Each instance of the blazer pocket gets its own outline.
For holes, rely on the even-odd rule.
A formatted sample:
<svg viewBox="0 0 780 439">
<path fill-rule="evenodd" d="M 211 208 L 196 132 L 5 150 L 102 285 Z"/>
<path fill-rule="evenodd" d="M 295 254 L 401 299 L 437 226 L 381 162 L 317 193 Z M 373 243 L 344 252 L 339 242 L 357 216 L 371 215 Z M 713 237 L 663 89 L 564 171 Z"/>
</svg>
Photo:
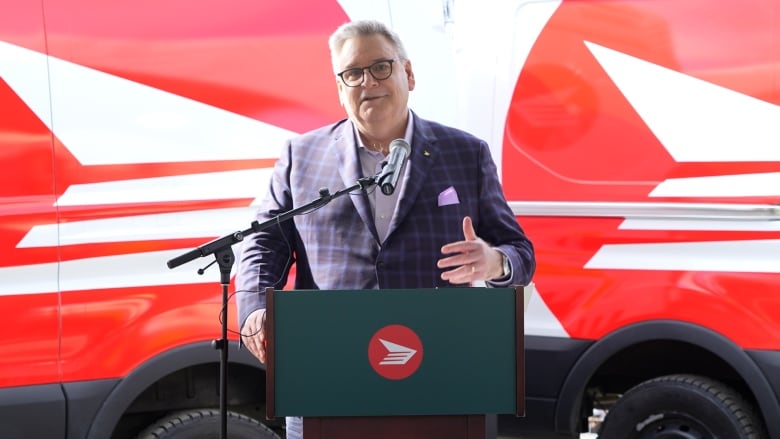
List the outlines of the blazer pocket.
<svg viewBox="0 0 780 439">
<path fill-rule="evenodd" d="M 451 205 L 455 205 L 459 204 L 459 200 L 457 192 L 453 186 L 451 186 L 442 191 L 438 196 L 438 206 L 441 207 Z"/>
</svg>

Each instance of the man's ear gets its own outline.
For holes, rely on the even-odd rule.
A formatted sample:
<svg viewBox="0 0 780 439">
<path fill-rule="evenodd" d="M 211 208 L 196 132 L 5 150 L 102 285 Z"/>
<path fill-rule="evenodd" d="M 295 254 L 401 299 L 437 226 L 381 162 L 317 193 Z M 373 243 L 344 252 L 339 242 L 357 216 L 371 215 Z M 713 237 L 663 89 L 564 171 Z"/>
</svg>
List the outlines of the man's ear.
<svg viewBox="0 0 780 439">
<path fill-rule="evenodd" d="M 406 73 L 407 76 L 408 88 L 409 91 L 413 91 L 415 87 L 416 83 L 415 78 L 411 64 L 411 63 L 412 62 L 407 60 L 404 64 L 404 69 Z"/>
<path fill-rule="evenodd" d="M 340 79 L 337 79 L 337 92 L 339 100 L 340 105 L 344 108 L 344 101 L 342 97 L 342 93 L 344 85 Z"/>
</svg>

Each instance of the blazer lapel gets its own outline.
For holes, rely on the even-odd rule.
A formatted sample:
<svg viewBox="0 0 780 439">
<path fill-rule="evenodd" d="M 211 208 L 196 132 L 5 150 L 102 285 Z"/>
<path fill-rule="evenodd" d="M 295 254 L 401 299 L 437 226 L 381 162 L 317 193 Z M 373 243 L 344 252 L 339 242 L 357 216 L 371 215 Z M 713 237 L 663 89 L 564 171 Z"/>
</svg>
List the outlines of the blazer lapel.
<svg viewBox="0 0 780 439">
<path fill-rule="evenodd" d="M 338 171 L 346 188 L 356 184 L 362 176 L 362 169 L 358 155 L 354 134 L 354 129 L 352 123 L 348 121 L 342 125 L 334 139 L 334 149 L 337 155 Z M 358 214 L 367 227 L 371 232 L 375 240 L 379 241 L 370 205 L 366 191 L 361 191 L 361 194 L 351 195 L 347 195 L 354 205 Z"/>
<path fill-rule="evenodd" d="M 414 129 L 410 156 L 406 164 L 404 185 L 394 214 L 388 229 L 388 238 L 409 213 L 423 186 L 426 182 L 429 170 L 438 158 L 439 152 L 435 137 L 430 131 L 426 123 L 415 114 L 414 119 Z"/>
</svg>

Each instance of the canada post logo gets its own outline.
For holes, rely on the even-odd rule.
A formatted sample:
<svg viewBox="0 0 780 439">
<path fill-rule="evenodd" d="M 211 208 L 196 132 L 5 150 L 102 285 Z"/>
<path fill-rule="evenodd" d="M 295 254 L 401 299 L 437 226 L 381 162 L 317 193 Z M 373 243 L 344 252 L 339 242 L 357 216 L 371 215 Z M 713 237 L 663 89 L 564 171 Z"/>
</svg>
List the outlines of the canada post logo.
<svg viewBox="0 0 780 439">
<path fill-rule="evenodd" d="M 379 375 L 387 379 L 400 380 L 409 377 L 417 371 L 422 361 L 423 355 L 423 347 L 419 336 L 411 329 L 402 325 L 395 324 L 383 327 L 376 332 L 371 339 L 368 346 L 368 355 L 371 366 Z"/>
</svg>

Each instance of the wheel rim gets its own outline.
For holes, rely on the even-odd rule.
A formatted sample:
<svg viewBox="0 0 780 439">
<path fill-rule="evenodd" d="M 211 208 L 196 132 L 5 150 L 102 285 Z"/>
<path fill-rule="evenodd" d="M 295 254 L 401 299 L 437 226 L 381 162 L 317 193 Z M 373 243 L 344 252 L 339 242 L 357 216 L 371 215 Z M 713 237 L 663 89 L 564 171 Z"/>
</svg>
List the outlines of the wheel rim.
<svg viewBox="0 0 780 439">
<path fill-rule="evenodd" d="M 677 414 L 664 413 L 653 415 L 643 422 L 638 437 L 641 439 L 702 439 L 714 437 L 714 434 L 703 424 L 697 420 L 688 416 Z"/>
</svg>

